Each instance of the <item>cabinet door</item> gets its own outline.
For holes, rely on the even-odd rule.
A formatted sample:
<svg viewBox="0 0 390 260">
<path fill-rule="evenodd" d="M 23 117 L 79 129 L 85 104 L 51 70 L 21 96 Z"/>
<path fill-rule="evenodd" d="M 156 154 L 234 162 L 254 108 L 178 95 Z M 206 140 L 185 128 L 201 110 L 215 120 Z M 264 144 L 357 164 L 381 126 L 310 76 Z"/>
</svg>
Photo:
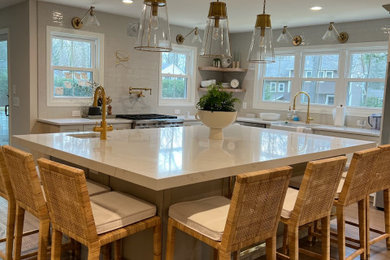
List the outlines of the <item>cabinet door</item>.
<svg viewBox="0 0 390 260">
<path fill-rule="evenodd" d="M 67 125 L 65 126 L 61 126 L 60 128 L 60 132 L 79 132 L 84 131 L 83 125 Z"/>
</svg>

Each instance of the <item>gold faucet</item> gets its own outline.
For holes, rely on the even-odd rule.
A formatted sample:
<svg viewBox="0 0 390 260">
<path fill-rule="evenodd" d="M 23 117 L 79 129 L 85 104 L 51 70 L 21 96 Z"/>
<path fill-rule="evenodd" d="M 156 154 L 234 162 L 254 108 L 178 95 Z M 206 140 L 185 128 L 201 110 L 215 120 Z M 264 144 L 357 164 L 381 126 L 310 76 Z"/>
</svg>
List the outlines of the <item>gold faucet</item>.
<svg viewBox="0 0 390 260">
<path fill-rule="evenodd" d="M 299 95 L 303 94 L 307 96 L 308 100 L 307 113 L 306 124 L 310 124 L 310 121 L 313 120 L 310 116 L 310 96 L 307 92 L 301 91 L 296 94 L 295 94 L 293 102 L 293 111 L 297 110 L 296 109 L 296 99 Z"/>
<path fill-rule="evenodd" d="M 96 107 L 98 106 L 98 98 L 102 98 L 102 120 L 100 126 L 96 125 L 93 129 L 94 132 L 100 132 L 100 139 L 102 140 L 106 140 L 107 138 L 107 131 L 112 131 L 113 129 L 112 125 L 108 126 L 107 127 L 106 116 L 106 106 L 107 102 L 106 95 L 104 88 L 100 84 L 96 89 L 94 93 L 94 99 L 93 106 Z"/>
</svg>

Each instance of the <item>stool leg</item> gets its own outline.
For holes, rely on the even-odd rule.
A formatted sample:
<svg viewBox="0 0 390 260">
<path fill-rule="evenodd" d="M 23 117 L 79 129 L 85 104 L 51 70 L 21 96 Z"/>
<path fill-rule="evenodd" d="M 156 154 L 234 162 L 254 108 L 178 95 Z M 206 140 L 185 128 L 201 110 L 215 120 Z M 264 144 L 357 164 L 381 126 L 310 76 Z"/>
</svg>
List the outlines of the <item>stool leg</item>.
<svg viewBox="0 0 390 260">
<path fill-rule="evenodd" d="M 122 240 L 116 240 L 114 243 L 114 260 L 120 260 L 122 257 L 122 248 L 121 244 Z"/>
<path fill-rule="evenodd" d="M 7 221 L 6 248 L 6 259 L 8 260 L 12 260 L 12 254 L 14 237 L 15 223 L 16 211 L 16 207 L 15 202 L 13 199 L 9 200 L 8 201 L 8 212 Z"/>
<path fill-rule="evenodd" d="M 390 194 L 389 189 L 385 189 L 387 190 L 384 190 L 384 206 L 385 224 L 385 232 L 388 234 L 390 234 Z M 386 241 L 387 249 L 390 249 L 390 238 L 386 238 Z"/>
<path fill-rule="evenodd" d="M 154 227 L 153 238 L 153 248 L 154 260 L 161 260 L 161 253 L 162 249 L 161 240 L 162 240 L 161 235 L 161 224 L 159 223 Z"/>
<path fill-rule="evenodd" d="M 51 259 L 54 260 L 60 260 L 61 258 L 62 237 L 62 233 L 60 231 L 53 229 L 51 251 Z"/>
<path fill-rule="evenodd" d="M 15 243 L 14 248 L 14 259 L 16 260 L 20 260 L 21 258 L 21 252 L 22 240 L 23 232 L 24 218 L 25 210 L 19 206 L 17 204 L 16 209 L 16 226 L 14 242 Z"/>
<path fill-rule="evenodd" d="M 287 254 L 288 252 L 288 246 L 287 248 L 288 240 L 288 225 L 286 224 L 284 224 L 283 237 L 283 243 L 282 250 L 283 254 Z"/>
<path fill-rule="evenodd" d="M 273 236 L 273 237 L 266 240 L 266 259 L 269 260 L 276 260 L 276 236 Z"/>
<path fill-rule="evenodd" d="M 338 249 L 339 259 L 345 259 L 346 254 L 345 249 L 345 224 L 344 207 L 340 205 L 337 205 L 336 207 L 337 223 L 337 233 Z"/>
<path fill-rule="evenodd" d="M 227 252 L 220 250 L 218 252 L 218 260 L 231 260 L 231 252 Z"/>
<path fill-rule="evenodd" d="M 290 260 L 298 260 L 299 258 L 299 227 L 297 226 L 289 226 L 288 229 L 288 238 L 289 242 L 288 244 Z"/>
<path fill-rule="evenodd" d="M 99 260 L 100 254 L 100 247 L 98 246 L 92 246 L 88 248 L 88 260 Z"/>
<path fill-rule="evenodd" d="M 103 260 L 110 260 L 111 256 L 111 246 L 112 245 L 108 244 L 106 245 L 102 248 Z"/>
<path fill-rule="evenodd" d="M 49 234 L 50 222 L 49 220 L 40 220 L 39 231 L 39 235 L 38 254 L 38 260 L 45 260 L 47 257 L 47 250 Z"/>
<path fill-rule="evenodd" d="M 326 217 L 321 219 L 321 223 L 322 239 L 322 259 L 325 260 L 329 260 L 330 258 L 330 216 L 328 216 Z"/>
<path fill-rule="evenodd" d="M 361 254 L 360 259 L 365 260 L 366 258 L 367 245 L 366 222 L 366 217 L 367 215 L 366 210 L 367 210 L 366 206 L 367 204 L 365 200 L 362 200 L 358 202 L 358 214 L 359 226 L 359 230 L 360 248 L 364 248 L 364 252 Z"/>
<path fill-rule="evenodd" d="M 234 260 L 238 260 L 239 259 L 239 255 L 238 251 L 234 251 L 236 252 L 233 252 L 233 256 L 232 259 Z"/>
<path fill-rule="evenodd" d="M 366 196 L 366 200 L 365 198 L 366 204 L 366 237 L 367 237 L 366 242 L 366 254 L 368 258 L 370 255 L 370 243 L 369 245 L 370 237 L 370 209 L 369 200 L 369 196 Z"/>
<path fill-rule="evenodd" d="M 167 241 L 166 256 L 166 260 L 173 260 L 174 258 L 175 239 L 175 229 L 173 226 L 173 221 L 170 217 L 168 221 Z"/>
</svg>

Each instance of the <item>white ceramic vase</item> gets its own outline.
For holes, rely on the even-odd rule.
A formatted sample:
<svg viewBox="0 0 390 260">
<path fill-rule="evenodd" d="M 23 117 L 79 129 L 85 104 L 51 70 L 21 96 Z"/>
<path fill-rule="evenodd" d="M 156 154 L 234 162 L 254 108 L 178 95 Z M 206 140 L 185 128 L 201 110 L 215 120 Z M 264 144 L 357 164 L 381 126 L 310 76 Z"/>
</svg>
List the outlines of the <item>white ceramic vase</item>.
<svg viewBox="0 0 390 260">
<path fill-rule="evenodd" d="M 212 139 L 217 140 L 221 140 L 224 138 L 223 133 L 223 129 L 231 124 L 236 120 L 237 116 L 237 112 L 230 112 L 214 111 L 198 110 L 197 114 L 195 115 L 196 119 L 202 121 L 202 123 L 210 128 L 209 138 Z"/>
</svg>

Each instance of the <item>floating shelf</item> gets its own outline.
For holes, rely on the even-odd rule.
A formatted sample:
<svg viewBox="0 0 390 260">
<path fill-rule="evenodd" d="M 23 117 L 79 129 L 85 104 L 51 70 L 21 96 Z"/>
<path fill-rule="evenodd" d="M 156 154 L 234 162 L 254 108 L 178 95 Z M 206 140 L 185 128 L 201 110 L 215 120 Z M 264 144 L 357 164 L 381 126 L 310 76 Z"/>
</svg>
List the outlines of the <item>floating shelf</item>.
<svg viewBox="0 0 390 260">
<path fill-rule="evenodd" d="M 246 90 L 244 89 L 236 88 L 238 89 L 228 88 L 223 88 L 219 90 L 221 91 L 228 92 L 239 93 L 246 92 Z M 197 89 L 200 91 L 204 91 L 204 92 L 208 91 L 208 88 L 203 88 L 201 87 Z"/>
<path fill-rule="evenodd" d="M 239 68 L 219 68 L 210 66 L 208 67 L 199 67 L 198 69 L 201 71 L 207 71 L 224 72 L 247 72 L 247 69 Z"/>
</svg>

